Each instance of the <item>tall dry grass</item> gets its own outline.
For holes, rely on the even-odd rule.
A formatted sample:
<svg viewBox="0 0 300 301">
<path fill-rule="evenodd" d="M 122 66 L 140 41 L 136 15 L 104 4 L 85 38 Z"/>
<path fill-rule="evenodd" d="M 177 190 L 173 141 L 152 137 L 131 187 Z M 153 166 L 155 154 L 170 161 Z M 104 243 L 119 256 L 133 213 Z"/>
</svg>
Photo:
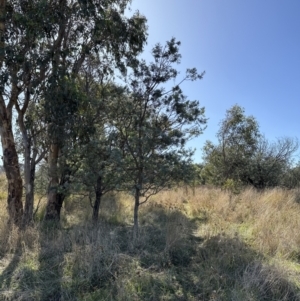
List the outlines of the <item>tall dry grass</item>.
<svg viewBox="0 0 300 301">
<path fill-rule="evenodd" d="M 285 258 L 292 258 L 295 256 L 300 256 L 299 252 L 300 248 L 300 215 L 299 190 L 270 189 L 260 192 L 250 188 L 237 195 L 233 195 L 229 192 L 214 188 L 208 188 L 202 187 L 195 189 L 180 189 L 169 191 L 165 191 L 154 197 L 152 201 L 148 206 L 161 206 L 170 210 L 174 209 L 178 209 L 190 218 L 203 219 L 207 219 L 207 222 L 198 229 L 198 234 L 208 237 L 224 232 L 233 236 L 237 234 L 241 235 L 251 243 L 258 251 L 271 256 L 281 256 Z"/>
<path fill-rule="evenodd" d="M 258 192 L 250 188 L 237 195 L 215 188 L 200 187 L 195 189 L 181 188 L 161 192 L 140 208 L 140 237 L 138 243 L 132 244 L 132 225 L 133 197 L 128 194 L 111 193 L 105 196 L 101 205 L 100 222 L 96 228 L 91 224 L 91 209 L 87 200 L 79 196 L 72 196 L 64 205 L 60 226 L 44 225 L 40 222 L 45 205 L 43 201 L 38 212 L 35 226 L 20 233 L 17 228 L 7 232 L 5 200 L 1 198 L 0 207 L 0 300 L 184 300 L 192 301 L 201 300 L 267 300 L 300 300 L 300 215 L 299 192 L 276 189 Z"/>
</svg>

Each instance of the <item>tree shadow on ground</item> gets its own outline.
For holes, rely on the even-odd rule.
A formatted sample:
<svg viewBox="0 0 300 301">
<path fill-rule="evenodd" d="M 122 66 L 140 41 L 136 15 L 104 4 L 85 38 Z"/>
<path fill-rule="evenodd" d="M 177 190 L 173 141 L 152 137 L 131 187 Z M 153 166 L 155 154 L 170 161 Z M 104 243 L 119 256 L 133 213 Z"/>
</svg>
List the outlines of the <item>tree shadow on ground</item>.
<svg viewBox="0 0 300 301">
<path fill-rule="evenodd" d="M 274 266 L 270 266 L 262 255 L 252 249 L 237 236 L 231 237 L 222 234 L 207 238 L 202 238 L 194 235 L 196 229 L 207 221 L 207 219 L 190 219 L 177 210 L 166 210 L 162 208 L 151 208 L 142 214 L 139 241 L 133 252 L 128 249 L 128 242 L 130 238 L 130 231 L 122 227 L 119 232 L 120 251 L 126 253 L 132 257 L 138 259 L 140 265 L 143 270 L 133 277 L 133 285 L 139 288 L 137 294 L 137 300 L 169 300 L 194 301 L 198 300 L 263 301 L 277 300 L 296 301 L 300 300 L 299 288 L 290 281 L 285 273 Z M 118 300 L 123 300 L 122 298 L 114 297 Z"/>
<path fill-rule="evenodd" d="M 40 293 L 40 299 L 38 300 L 45 301 L 50 300 L 54 301 L 58 301 L 62 300 L 63 293 L 62 289 L 63 283 L 63 277 L 64 257 L 65 253 L 71 251 L 71 245 L 68 240 L 67 233 L 57 225 L 49 223 L 44 223 L 40 230 L 40 250 L 38 258 L 39 264 L 39 268 L 38 272 L 39 278 L 39 285 L 38 289 Z"/>
<path fill-rule="evenodd" d="M 86 296 L 79 300 L 112 300 L 104 297 L 105 292 L 113 283 L 117 283 L 116 276 L 118 270 L 122 269 L 119 259 L 120 252 L 114 231 L 116 226 L 113 227 L 110 223 L 101 222 L 96 226 L 92 224 L 84 229 L 80 226 L 76 227 L 72 232 L 74 248 L 77 250 L 73 252 L 72 265 L 69 267 L 70 271 L 70 277 L 72 280 L 72 284 L 71 288 L 76 295 L 80 294 L 81 295 Z M 94 299 L 90 296 L 100 290 L 102 297 Z M 86 235 L 80 237 L 80 233 L 84 233 Z"/>
<path fill-rule="evenodd" d="M 61 292 L 63 269 L 64 254 L 66 251 L 66 238 L 62 231 L 56 227 L 41 227 L 41 225 L 36 225 L 36 227 L 26 229 L 25 231 L 11 232 L 7 235 L 18 235 L 18 240 L 16 246 L 12 251 L 14 252 L 11 260 L 0 276 L 0 300 L 31 300 L 54 301 L 61 300 Z M 8 252 L 5 256 L 8 257 Z"/>
<path fill-rule="evenodd" d="M 202 217 L 190 219 L 179 210 L 150 206 L 142 210 L 140 217 L 140 235 L 137 243 L 132 244 L 132 227 L 125 223 L 113 223 L 103 220 L 95 227 L 90 222 L 84 225 L 80 222 L 68 229 L 50 225 L 36 228 L 38 246 L 34 268 L 24 262 L 22 240 L 18 240 L 18 250 L 0 277 L 0 288 L 15 291 L 7 300 L 38 300 L 42 301 L 75 300 L 137 300 L 158 301 L 162 300 L 191 301 L 201 300 L 260 301 L 275 300 L 300 301 L 299 289 L 291 283 L 283 272 L 267 264 L 265 258 L 253 250 L 237 236 L 231 237 L 222 234 L 203 238 L 195 235 L 197 229 L 207 223 L 207 218 Z"/>
<path fill-rule="evenodd" d="M 0 260 L 6 256 L 9 251 L 11 251 L 11 247 L 9 243 L 13 230 L 15 230 L 11 224 L 9 222 L 8 224 L 8 219 L 7 219 L 3 221 L 0 229 Z M 17 245 L 19 243 L 18 241 Z M 16 232 L 18 231 L 13 231 Z M 15 236 L 15 233 L 14 234 Z"/>
<path fill-rule="evenodd" d="M 7 266 L 3 271 L 0 276 L 0 290 L 1 292 L 10 291 L 11 289 L 13 279 L 15 275 L 14 274 L 16 271 L 18 267 L 21 260 L 22 254 L 22 248 L 21 239 L 19 235 L 18 239 L 17 244 L 12 257 L 9 264 Z"/>
<path fill-rule="evenodd" d="M 179 265 L 188 265 L 195 252 L 195 242 L 201 241 L 201 238 L 193 236 L 193 232 L 198 228 L 199 221 L 192 221 L 179 210 L 166 210 L 162 208 L 151 208 L 141 216 L 141 221 L 140 240 L 137 246 L 142 266 L 149 267 L 155 262 L 163 266 Z"/>
<path fill-rule="evenodd" d="M 182 289 L 182 299 L 175 298 L 172 300 L 195 300 L 188 297 L 194 296 L 199 300 L 230 300 L 237 301 L 241 300 L 262 301 L 278 300 L 295 301 L 300 300 L 299 289 L 293 284 L 289 282 L 283 273 L 274 267 L 266 264 L 262 255 L 254 251 L 248 246 L 238 237 L 230 237 L 223 235 L 216 235 L 199 244 L 193 259 L 190 265 L 185 267 L 175 268 L 176 277 Z"/>
</svg>

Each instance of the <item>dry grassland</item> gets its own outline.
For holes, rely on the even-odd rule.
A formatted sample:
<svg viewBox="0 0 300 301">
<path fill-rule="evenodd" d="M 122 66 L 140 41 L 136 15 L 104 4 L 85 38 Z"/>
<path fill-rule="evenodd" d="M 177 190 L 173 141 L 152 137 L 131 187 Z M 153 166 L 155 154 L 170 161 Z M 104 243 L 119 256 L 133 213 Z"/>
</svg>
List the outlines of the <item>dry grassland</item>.
<svg viewBox="0 0 300 301">
<path fill-rule="evenodd" d="M 14 229 L 8 234 L 6 222 L 5 193 L 0 194 L 0 300 L 171 300 L 232 300 L 237 301 L 288 300 L 300 300 L 300 191 L 286 191 L 279 189 L 258 192 L 249 188 L 237 196 L 214 188 L 201 187 L 194 189 L 181 188 L 162 192 L 140 208 L 140 239 L 134 246 L 131 239 L 132 211 L 133 200 L 131 196 L 123 193 L 107 195 L 102 203 L 99 227 L 93 227 L 90 221 L 91 213 L 87 200 L 74 195 L 65 203 L 60 226 L 42 225 L 40 221 L 43 215 L 43 203 L 35 217 L 36 225 L 21 233 Z"/>
</svg>

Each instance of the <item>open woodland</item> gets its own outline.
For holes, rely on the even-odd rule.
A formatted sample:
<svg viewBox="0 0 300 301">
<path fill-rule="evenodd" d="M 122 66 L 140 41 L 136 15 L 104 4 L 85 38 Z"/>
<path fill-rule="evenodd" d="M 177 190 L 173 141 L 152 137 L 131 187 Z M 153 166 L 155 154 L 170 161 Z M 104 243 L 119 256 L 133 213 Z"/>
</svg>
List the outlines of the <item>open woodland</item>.
<svg viewBox="0 0 300 301">
<path fill-rule="evenodd" d="M 298 139 L 283 136 L 272 142 L 261 133 L 258 122 L 237 104 L 228 109 L 216 135 L 217 142 L 206 141 L 201 147 L 203 154 L 202 163 L 193 162 L 194 150 L 187 147 L 188 142 L 202 134 L 208 122 L 204 106 L 197 100 L 192 100 L 184 93 L 182 83 L 202 80 L 206 73 L 191 67 L 180 73 L 178 67 L 181 62 L 180 41 L 173 37 L 164 44 L 157 43 L 152 49 L 152 60 L 147 61 L 141 58 L 147 39 L 147 18 L 138 11 L 131 14 L 126 10 L 131 0 L 33 0 L 29 1 L 0 0 L 0 128 L 3 165 L 0 176 L 0 299 L 9 301 L 122 300 L 232 300 L 237 301 L 300 300 L 300 165 L 297 161 Z"/>
</svg>

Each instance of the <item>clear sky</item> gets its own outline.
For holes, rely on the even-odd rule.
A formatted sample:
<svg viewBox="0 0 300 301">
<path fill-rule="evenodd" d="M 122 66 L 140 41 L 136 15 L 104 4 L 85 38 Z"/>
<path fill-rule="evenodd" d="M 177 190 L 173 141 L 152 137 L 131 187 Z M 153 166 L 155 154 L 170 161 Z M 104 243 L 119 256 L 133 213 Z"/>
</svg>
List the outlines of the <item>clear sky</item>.
<svg viewBox="0 0 300 301">
<path fill-rule="evenodd" d="M 158 42 L 163 44 L 172 37 L 176 37 L 182 44 L 180 50 L 183 57 L 179 67 L 183 75 L 186 68 L 196 67 L 199 72 L 206 71 L 204 79 L 198 82 L 185 83 L 182 88 L 185 94 L 191 99 L 200 100 L 202 106 L 206 107 L 206 115 L 209 119 L 207 128 L 202 136 L 191 142 L 189 146 L 196 148 L 195 161 L 201 161 L 201 149 L 206 140 L 216 141 L 215 135 L 218 130 L 220 121 L 224 118 L 226 110 L 237 103 L 245 108 L 246 115 L 253 115 L 259 123 L 261 132 L 270 140 L 285 136 L 300 138 L 300 0 L 253 0 L 249 1 L 235 0 L 133 0 L 131 7 L 133 11 L 139 10 L 148 19 L 149 33 L 148 44 L 143 55 L 147 60 L 151 58 L 150 50 Z"/>
</svg>

